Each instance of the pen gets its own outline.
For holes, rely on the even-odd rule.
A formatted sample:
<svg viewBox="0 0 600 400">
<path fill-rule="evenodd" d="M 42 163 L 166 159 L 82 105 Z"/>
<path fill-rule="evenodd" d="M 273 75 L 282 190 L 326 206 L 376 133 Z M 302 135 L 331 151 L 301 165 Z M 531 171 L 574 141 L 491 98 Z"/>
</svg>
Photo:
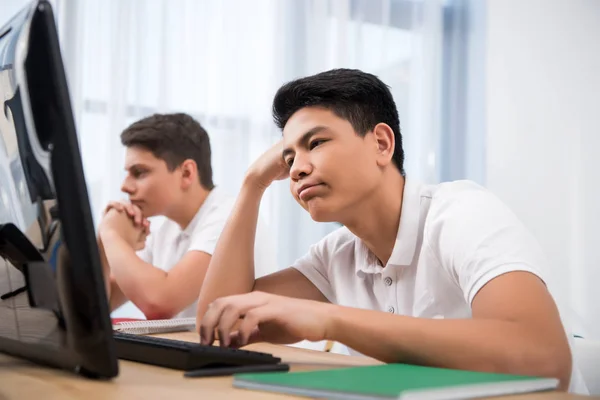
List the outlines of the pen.
<svg viewBox="0 0 600 400">
<path fill-rule="evenodd" d="M 241 373 L 275 372 L 278 371 L 289 371 L 289 364 L 278 364 L 245 365 L 225 367 L 213 368 L 203 368 L 187 371 L 184 374 L 185 377 L 203 377 L 226 376 Z"/>
</svg>

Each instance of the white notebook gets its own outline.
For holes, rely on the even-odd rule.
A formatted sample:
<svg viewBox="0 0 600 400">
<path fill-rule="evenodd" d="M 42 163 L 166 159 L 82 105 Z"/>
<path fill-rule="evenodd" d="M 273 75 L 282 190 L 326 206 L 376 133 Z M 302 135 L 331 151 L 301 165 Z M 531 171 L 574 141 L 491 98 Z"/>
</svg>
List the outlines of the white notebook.
<svg viewBox="0 0 600 400">
<path fill-rule="evenodd" d="M 196 318 L 178 318 L 176 319 L 150 320 L 126 321 L 113 324 L 113 330 L 118 332 L 141 335 L 150 334 L 176 332 L 195 331 Z"/>
</svg>

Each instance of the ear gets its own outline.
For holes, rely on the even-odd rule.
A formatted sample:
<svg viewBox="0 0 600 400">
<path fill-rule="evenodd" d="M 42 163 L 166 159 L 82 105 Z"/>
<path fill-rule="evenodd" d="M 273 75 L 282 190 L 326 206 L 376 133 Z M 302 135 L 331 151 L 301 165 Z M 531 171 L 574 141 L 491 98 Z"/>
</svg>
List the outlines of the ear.
<svg viewBox="0 0 600 400">
<path fill-rule="evenodd" d="M 391 127 L 384 123 L 378 123 L 373 129 L 373 137 L 375 141 L 377 154 L 377 164 L 382 167 L 388 165 L 392 160 L 394 152 L 395 146 L 395 138 L 394 133 Z"/>
<path fill-rule="evenodd" d="M 196 162 L 190 159 L 186 159 L 180 166 L 181 174 L 181 183 L 182 189 L 186 190 L 187 189 L 196 182 L 199 182 Z"/>
</svg>

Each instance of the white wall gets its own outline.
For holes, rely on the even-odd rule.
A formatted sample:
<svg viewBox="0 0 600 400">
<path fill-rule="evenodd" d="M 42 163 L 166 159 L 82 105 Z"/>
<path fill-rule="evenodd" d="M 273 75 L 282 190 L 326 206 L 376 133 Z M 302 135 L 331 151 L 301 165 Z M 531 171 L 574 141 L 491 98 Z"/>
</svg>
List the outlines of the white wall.
<svg viewBox="0 0 600 400">
<path fill-rule="evenodd" d="M 537 237 L 549 256 L 552 289 L 559 302 L 570 306 L 576 311 L 589 335 L 600 338 L 600 0 L 488 0 L 487 8 L 486 111 L 487 168 L 486 185 L 510 205 Z"/>
</svg>

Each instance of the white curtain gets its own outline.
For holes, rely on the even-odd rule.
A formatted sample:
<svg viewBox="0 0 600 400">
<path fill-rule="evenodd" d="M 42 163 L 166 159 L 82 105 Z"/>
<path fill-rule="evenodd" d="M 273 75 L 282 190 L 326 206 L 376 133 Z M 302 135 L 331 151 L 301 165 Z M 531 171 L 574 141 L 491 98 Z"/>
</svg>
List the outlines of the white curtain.
<svg viewBox="0 0 600 400">
<path fill-rule="evenodd" d="M 62 45 L 79 132 L 81 149 L 93 212 L 97 221 L 104 203 L 124 196 L 118 191 L 123 177 L 123 149 L 118 136 L 129 123 L 155 112 L 186 112 L 196 117 L 210 133 L 215 183 L 235 195 L 249 164 L 281 136 L 271 120 L 271 100 L 278 87 L 291 79 L 338 67 L 358 68 L 377 75 L 390 86 L 398 106 L 407 156 L 406 169 L 411 176 L 428 181 L 437 181 L 435 148 L 439 140 L 439 83 L 441 67 L 442 1 L 372 0 L 258 0 L 117 0 L 93 1 L 57 0 Z M 286 181 L 270 188 L 261 207 L 261 216 L 268 226 L 279 268 L 286 267 L 323 236 L 337 227 L 333 224 L 315 224 L 289 195 Z"/>
<path fill-rule="evenodd" d="M 123 151 L 118 135 L 130 122 L 155 112 L 185 111 L 197 117 L 211 136 L 215 182 L 235 195 L 247 166 L 281 135 L 270 119 L 271 96 L 283 82 L 336 67 L 354 67 L 379 75 L 391 88 L 399 110 L 406 154 L 406 170 L 410 177 L 430 182 L 468 177 L 485 184 L 490 154 L 503 158 L 515 149 L 486 149 L 487 111 L 485 87 L 490 78 L 484 60 L 490 30 L 485 19 L 493 20 L 500 32 L 507 14 L 486 9 L 490 1 L 464 0 L 51 0 L 56 12 L 63 54 L 67 70 L 93 212 L 97 219 L 105 202 L 122 196 L 118 189 L 123 175 Z M 315 223 L 291 198 L 285 181 L 270 188 L 261 209 L 262 218 L 268 223 L 279 269 L 287 266 L 336 225 Z M 580 212 L 568 222 L 568 241 L 576 244 L 566 257 L 582 268 L 569 270 L 569 280 L 593 284 L 593 263 L 580 260 L 594 260 L 595 234 L 583 231 Z M 593 289 L 585 293 L 565 288 L 564 301 L 589 321 L 593 320 Z M 29 1 L 22 0 L 1 0 L 0 15 L 1 24 Z M 526 215 L 531 210 L 517 200 L 508 203 Z M 591 169 L 579 168 L 574 175 L 582 183 Z M 505 191 L 496 190 L 504 198 L 516 182 L 510 181 Z M 537 12 L 533 6 L 526 18 L 536 22 Z M 535 231 L 535 221 L 528 225 Z"/>
<path fill-rule="evenodd" d="M 186 112 L 196 117 L 209 133 L 213 153 L 212 160 L 215 183 L 233 195 L 237 193 L 246 169 L 260 154 L 282 136 L 271 119 L 271 102 L 276 89 L 289 80 L 338 67 L 356 68 L 378 75 L 391 89 L 398 107 L 406 157 L 406 171 L 412 178 L 430 182 L 439 181 L 441 98 L 443 17 L 451 2 L 439 0 L 106 0 L 53 0 L 72 102 L 80 139 L 80 144 L 92 210 L 97 224 L 103 206 L 110 200 L 124 198 L 119 188 L 124 175 L 124 149 L 119 140 L 120 132 L 131 122 L 156 112 Z M 307 251 L 309 246 L 336 228 L 336 224 L 318 224 L 293 200 L 285 180 L 269 189 L 261 206 L 261 217 L 267 226 L 277 263 L 272 269 L 285 268 Z M 4 0 L 2 4 L 8 16 L 25 4 L 25 0 Z"/>
</svg>

